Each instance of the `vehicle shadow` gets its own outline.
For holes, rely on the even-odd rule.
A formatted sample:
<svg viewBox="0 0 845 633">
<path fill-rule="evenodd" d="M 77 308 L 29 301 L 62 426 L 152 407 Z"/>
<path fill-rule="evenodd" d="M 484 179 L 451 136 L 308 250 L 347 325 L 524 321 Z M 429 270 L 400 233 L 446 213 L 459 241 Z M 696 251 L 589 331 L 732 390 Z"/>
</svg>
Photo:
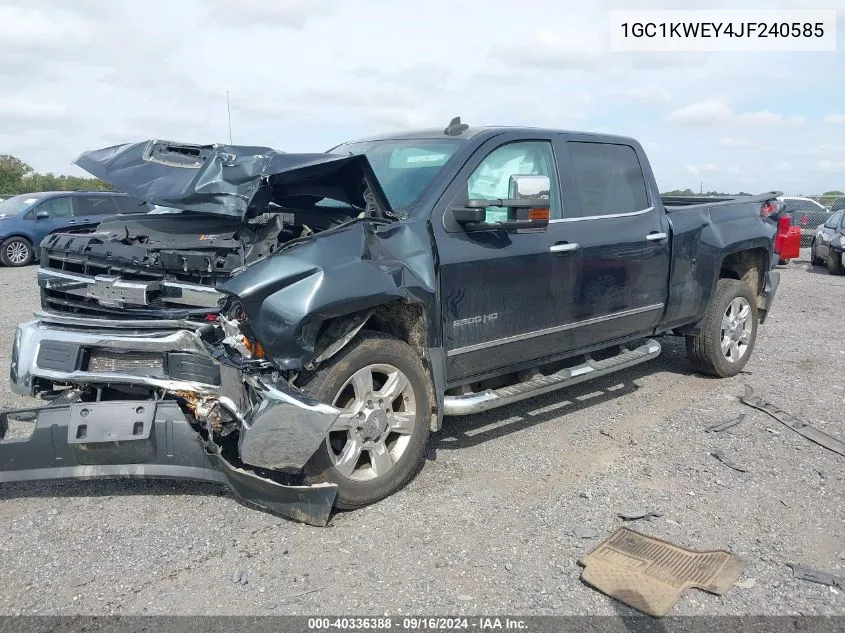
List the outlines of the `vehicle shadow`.
<svg viewBox="0 0 845 633">
<path fill-rule="evenodd" d="M 698 375 L 687 362 L 684 341 L 681 337 L 666 337 L 660 340 L 664 351 L 655 359 L 615 373 L 478 414 L 446 417 L 439 437 L 428 445 L 428 459 L 435 460 L 438 450 L 453 450 L 467 448 L 542 424 L 636 392 L 640 388 L 636 381 L 654 372 L 666 372 L 682 375 Z"/>
</svg>

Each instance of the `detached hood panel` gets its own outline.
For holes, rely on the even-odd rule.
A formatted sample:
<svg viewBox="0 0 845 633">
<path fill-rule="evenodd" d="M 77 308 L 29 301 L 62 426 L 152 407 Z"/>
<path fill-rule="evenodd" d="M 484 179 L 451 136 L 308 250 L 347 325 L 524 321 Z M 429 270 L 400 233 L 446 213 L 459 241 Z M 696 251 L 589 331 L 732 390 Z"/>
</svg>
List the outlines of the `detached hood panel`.
<svg viewBox="0 0 845 633">
<path fill-rule="evenodd" d="M 271 202 L 283 207 L 308 208 L 324 197 L 349 204 L 377 217 L 392 217 L 393 213 L 367 158 L 362 155 L 345 156 L 323 153 L 306 154 L 286 153 L 264 147 L 217 145 L 196 145 L 151 140 L 85 152 L 76 159 L 75 164 L 112 186 L 132 196 L 157 205 L 204 213 L 242 218 L 274 210 L 267 207 Z"/>
</svg>

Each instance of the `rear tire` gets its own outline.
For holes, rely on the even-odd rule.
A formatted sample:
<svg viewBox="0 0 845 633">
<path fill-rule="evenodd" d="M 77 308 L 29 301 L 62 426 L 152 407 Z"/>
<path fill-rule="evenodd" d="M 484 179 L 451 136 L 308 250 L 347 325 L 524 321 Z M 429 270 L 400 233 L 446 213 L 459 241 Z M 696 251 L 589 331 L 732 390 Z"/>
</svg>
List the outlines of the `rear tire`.
<svg viewBox="0 0 845 633">
<path fill-rule="evenodd" d="M 397 339 L 378 332 L 364 331 L 345 348 L 306 379 L 302 389 L 319 400 L 345 410 L 359 412 L 348 427 L 332 430 L 305 467 L 306 483 L 330 482 L 339 486 L 335 506 L 340 509 L 355 509 L 378 501 L 401 489 L 418 473 L 424 462 L 432 412 L 430 378 L 419 357 L 409 345 Z"/>
<path fill-rule="evenodd" d="M 18 237 L 11 237 L 4 241 L 0 247 L 0 260 L 5 266 L 12 267 L 19 267 L 29 265 L 34 260 L 34 251 L 32 245 L 26 238 Z"/>
<path fill-rule="evenodd" d="M 756 299 L 748 285 L 742 281 L 731 279 L 720 279 L 704 317 L 699 335 L 687 337 L 686 342 L 687 353 L 694 367 L 703 374 L 724 378 L 736 375 L 743 369 L 751 355 L 755 344 L 759 318 Z"/>
<path fill-rule="evenodd" d="M 842 263 L 842 253 L 835 251 L 831 248 L 828 249 L 827 266 L 829 274 L 834 275 L 841 275 L 845 274 L 845 268 Z"/>
<path fill-rule="evenodd" d="M 790 263 L 791 259 L 779 259 L 778 262 L 779 265 L 786 265 Z"/>
</svg>

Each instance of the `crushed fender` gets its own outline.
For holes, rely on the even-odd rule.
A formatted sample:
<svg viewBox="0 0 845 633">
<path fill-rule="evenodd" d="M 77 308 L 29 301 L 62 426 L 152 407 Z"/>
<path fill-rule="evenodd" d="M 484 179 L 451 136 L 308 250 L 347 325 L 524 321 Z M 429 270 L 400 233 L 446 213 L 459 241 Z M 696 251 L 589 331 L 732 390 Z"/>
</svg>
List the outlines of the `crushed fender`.
<svg viewBox="0 0 845 633">
<path fill-rule="evenodd" d="M 813 442 L 845 457 L 845 442 L 829 435 L 804 422 L 763 399 L 762 397 L 755 395 L 753 389 L 746 384 L 744 396 L 740 397 L 741 402 L 753 408 L 763 411 L 784 425 Z"/>
</svg>

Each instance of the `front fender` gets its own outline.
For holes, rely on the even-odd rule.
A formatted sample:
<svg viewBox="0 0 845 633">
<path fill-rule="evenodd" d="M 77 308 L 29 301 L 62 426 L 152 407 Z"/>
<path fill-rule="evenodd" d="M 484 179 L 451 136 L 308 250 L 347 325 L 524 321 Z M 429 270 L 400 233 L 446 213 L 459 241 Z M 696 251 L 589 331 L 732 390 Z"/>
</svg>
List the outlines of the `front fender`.
<svg viewBox="0 0 845 633">
<path fill-rule="evenodd" d="M 430 241 L 423 225 L 402 222 L 386 225 L 359 222 L 346 227 L 314 236 L 311 240 L 297 244 L 253 265 L 217 289 L 240 300 L 254 334 L 269 357 L 280 370 L 297 370 L 313 361 L 319 330 L 327 320 L 372 308 L 399 300 L 422 305 L 427 314 L 433 314 L 435 291 L 434 265 Z"/>
</svg>

